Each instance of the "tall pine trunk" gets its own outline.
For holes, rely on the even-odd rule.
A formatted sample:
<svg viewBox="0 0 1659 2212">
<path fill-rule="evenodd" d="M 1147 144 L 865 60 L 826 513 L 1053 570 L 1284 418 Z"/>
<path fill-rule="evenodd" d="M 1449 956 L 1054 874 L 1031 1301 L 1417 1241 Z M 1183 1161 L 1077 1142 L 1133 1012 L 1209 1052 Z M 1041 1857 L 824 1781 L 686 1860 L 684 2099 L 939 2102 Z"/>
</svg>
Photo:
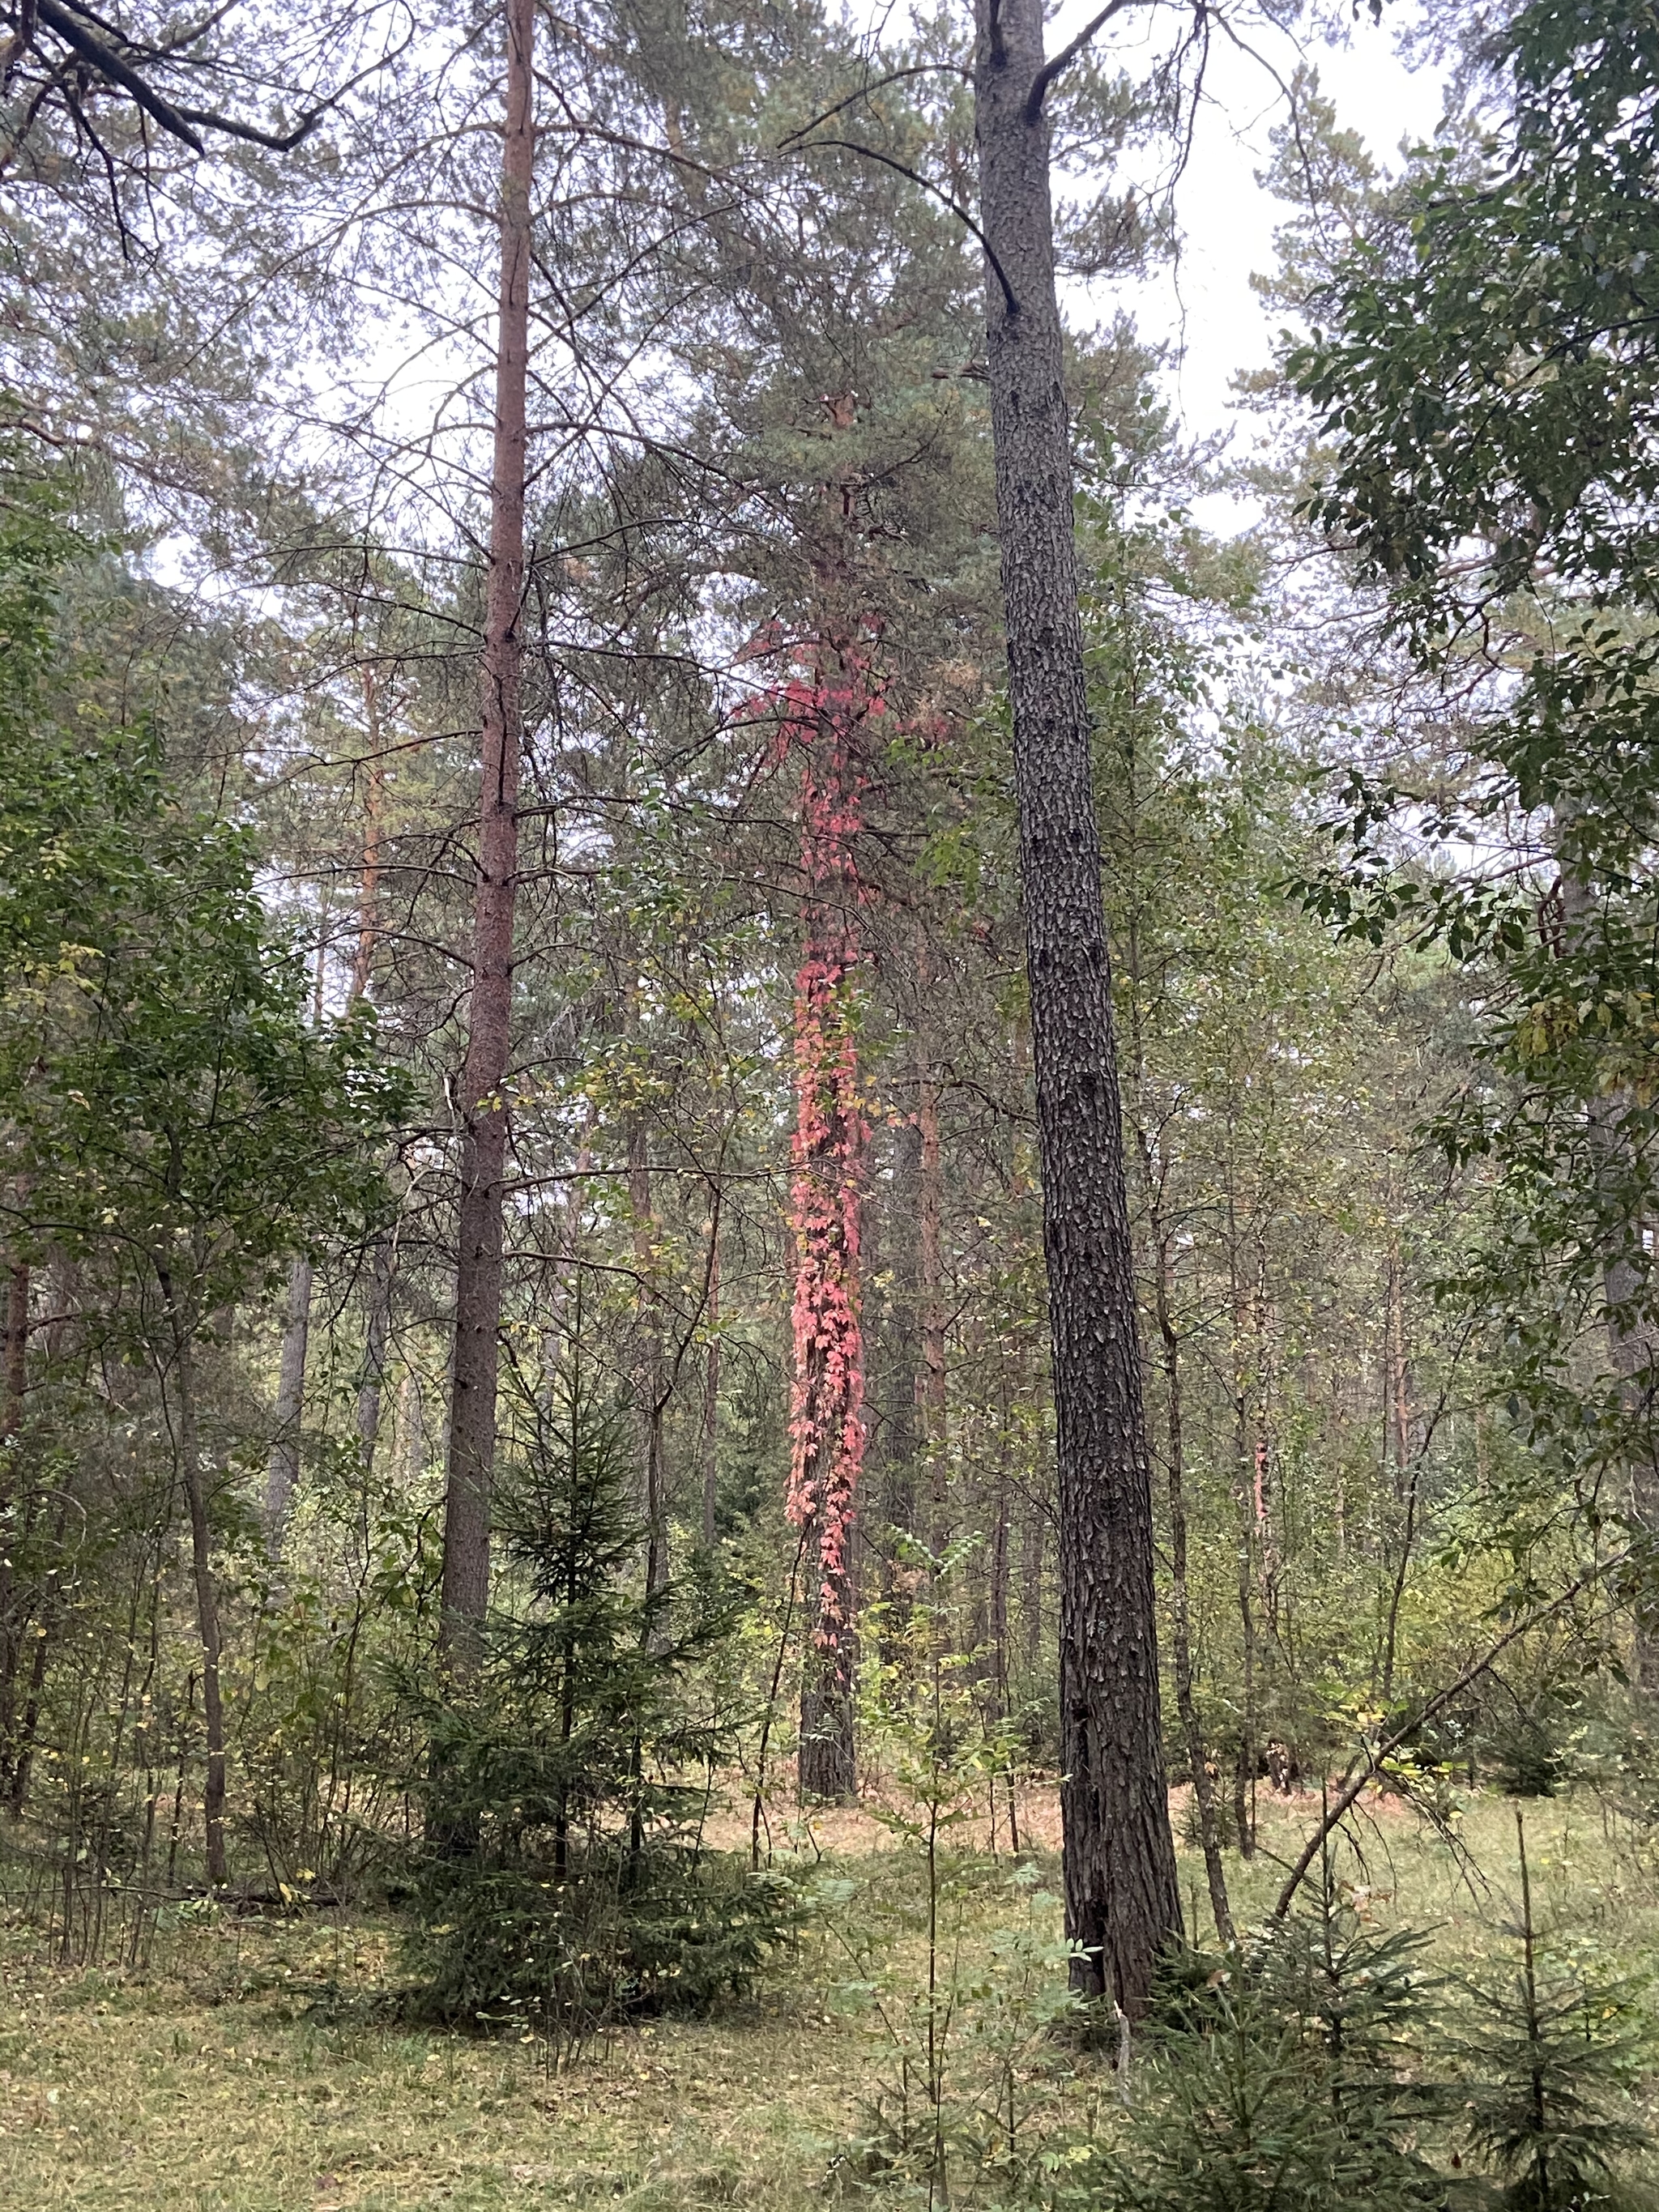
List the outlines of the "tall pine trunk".
<svg viewBox="0 0 1659 2212">
<path fill-rule="evenodd" d="M 856 1628 L 853 1523 L 865 1442 L 860 1240 L 868 1127 L 859 1090 L 857 980 L 861 955 L 857 926 L 858 879 L 852 840 L 860 822 L 864 781 L 854 751 L 867 700 L 868 661 L 855 639 L 821 641 L 811 685 L 798 688 L 791 707 L 804 754 L 801 805 L 802 872 L 807 885 L 793 1017 L 796 1124 L 793 1139 L 790 1209 L 796 1247 L 789 1516 L 804 1532 L 809 1630 L 802 1677 L 799 1784 L 804 1797 L 850 1802 L 857 1784 L 853 1694 Z"/>
<path fill-rule="evenodd" d="M 507 91 L 500 217 L 501 247 L 490 539 L 485 594 L 478 860 L 468 1048 L 459 1095 L 462 1130 L 454 1355 L 446 1496 L 441 1638 L 446 1665 L 463 1677 L 477 1666 L 489 1593 L 490 1501 L 494 1455 L 503 1255 L 503 1193 L 509 1121 L 503 1091 L 509 1060 L 521 737 L 522 641 L 520 627 L 523 588 L 531 237 L 530 198 L 534 161 L 533 89 L 534 0 L 505 0 Z"/>
<path fill-rule="evenodd" d="M 1068 1934 L 1082 1948 L 1074 1975 L 1085 1994 L 1109 1996 L 1132 2018 L 1145 2012 L 1158 1954 L 1182 1926 L 1163 1755 L 1154 1596 L 1151 1479 L 1141 1382 L 1073 532 L 1069 434 L 1054 259 L 1047 125 L 1042 113 L 1042 0 L 979 0 L 975 76 L 982 228 L 993 262 L 988 288 L 989 372 L 1057 1414 L 1060 1573 L 1060 1671 L 1065 1890 Z"/>
</svg>

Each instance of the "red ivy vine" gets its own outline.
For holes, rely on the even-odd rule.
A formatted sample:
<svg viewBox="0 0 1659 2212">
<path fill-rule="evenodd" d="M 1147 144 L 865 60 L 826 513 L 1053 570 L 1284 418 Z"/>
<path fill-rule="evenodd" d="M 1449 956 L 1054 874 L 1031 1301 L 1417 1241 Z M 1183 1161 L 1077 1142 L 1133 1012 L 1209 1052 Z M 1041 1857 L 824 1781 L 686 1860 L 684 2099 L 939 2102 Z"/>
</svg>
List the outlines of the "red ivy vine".
<svg viewBox="0 0 1659 2212">
<path fill-rule="evenodd" d="M 860 1213 L 869 1125 L 859 1089 L 857 978 L 861 956 L 857 915 L 862 898 L 854 853 L 866 786 L 856 743 L 863 723 L 884 711 L 865 654 L 842 642 L 817 652 L 812 678 L 792 682 L 779 694 L 786 713 L 779 751 L 799 750 L 803 763 L 800 824 L 804 879 L 803 949 L 793 1000 L 794 1109 L 789 1212 L 795 1248 L 789 1516 L 811 1544 L 819 1582 L 813 1634 L 820 1650 L 839 1655 L 848 1623 L 849 1547 L 866 1439 L 859 1267 Z"/>
</svg>

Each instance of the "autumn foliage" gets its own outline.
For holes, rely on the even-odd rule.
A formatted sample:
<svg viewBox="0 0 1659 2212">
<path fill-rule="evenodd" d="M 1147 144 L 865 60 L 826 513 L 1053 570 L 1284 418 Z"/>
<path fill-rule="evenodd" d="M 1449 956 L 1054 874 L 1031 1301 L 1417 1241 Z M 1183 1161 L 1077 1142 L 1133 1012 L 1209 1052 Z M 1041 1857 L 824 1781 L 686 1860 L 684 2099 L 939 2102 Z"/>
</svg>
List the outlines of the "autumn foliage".
<svg viewBox="0 0 1659 2212">
<path fill-rule="evenodd" d="M 801 755 L 800 836 L 804 884 L 802 957 L 793 982 L 794 1127 L 792 1142 L 789 1218 L 795 1243 L 789 1517 L 803 1532 L 818 1577 L 814 1635 L 821 1650 L 840 1652 L 848 1622 L 848 1552 L 864 1447 L 864 1350 L 860 1315 L 860 1216 L 869 1127 L 859 1087 L 858 1028 L 860 891 L 854 852 L 867 782 L 859 757 L 862 726 L 884 711 L 865 653 L 842 641 L 816 649 L 811 674 L 784 686 L 781 749 Z"/>
</svg>

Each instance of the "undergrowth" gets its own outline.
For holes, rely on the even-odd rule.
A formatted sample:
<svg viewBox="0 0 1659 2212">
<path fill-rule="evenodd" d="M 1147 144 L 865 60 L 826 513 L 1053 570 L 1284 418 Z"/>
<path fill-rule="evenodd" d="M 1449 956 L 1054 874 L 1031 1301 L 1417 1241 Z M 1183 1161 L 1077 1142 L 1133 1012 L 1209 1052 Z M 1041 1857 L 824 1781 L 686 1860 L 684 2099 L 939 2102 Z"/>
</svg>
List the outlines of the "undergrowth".
<svg viewBox="0 0 1659 2212">
<path fill-rule="evenodd" d="M 1182 2087 L 1151 2035 L 1136 2039 L 1125 2103 L 1112 2051 L 1067 2032 L 1052 1861 L 942 1853 L 933 1913 L 944 2060 L 927 2084 L 928 1884 L 915 1843 L 902 1835 L 860 1856 L 817 1858 L 807 1836 L 789 1871 L 814 1904 L 794 1947 L 706 2017 L 619 2020 L 574 2050 L 516 2027 L 465 2035 L 412 2022 L 398 2001 L 408 1984 L 397 1918 L 313 1911 L 259 1917 L 181 1907 L 155 1927 L 147 1970 L 64 1971 L 27 1924 L 0 1928 L 0 2203 L 40 2212 L 184 2207 L 218 2212 L 388 2212 L 393 2208 L 659 2208 L 740 2203 L 782 2212 L 864 2201 L 1111 2211 L 1134 2202 L 1118 2166 L 1164 2110 L 1202 2104 L 1216 2079 Z M 1515 1984 L 1518 1869 L 1512 1808 L 1476 1800 L 1454 1851 L 1391 1807 L 1377 1804 L 1337 1869 L 1345 1928 L 1386 1984 L 1396 1966 L 1424 1978 L 1427 2008 L 1467 2006 L 1463 1984 L 1501 1990 Z M 1537 1803 L 1525 1816 L 1533 1904 L 1555 1970 L 1623 1987 L 1655 1953 L 1659 1881 L 1639 1850 L 1589 1802 Z M 1502 2179 L 1467 2142 L 1468 2086 L 1452 2081 L 1437 2118 L 1413 2102 L 1425 2078 L 1418 2027 L 1399 2025 L 1398 2102 L 1352 2106 L 1351 2138 L 1390 2128 L 1407 2160 L 1423 2148 L 1463 2203 L 1495 2203 Z M 1265 1852 L 1250 1866 L 1229 1859 L 1242 1924 L 1262 1918 L 1277 1870 Z M 1197 2203 L 1187 2181 L 1139 2155 L 1140 2201 Z M 1277 1970 L 1308 1984 L 1294 2002 L 1329 2021 L 1334 2003 L 1306 1950 Z M 1285 2046 L 1280 2088 L 1305 2102 L 1310 2048 Z M 1267 1850 L 1281 1850 L 1306 1812 L 1271 1808 L 1261 1832 Z M 1634 2129 L 1651 2119 L 1645 2075 L 1617 2117 Z M 1406 2201 L 1423 2201 L 1409 2162 L 1389 2167 Z M 1318 2079 L 1352 2099 L 1353 2082 L 1328 2065 Z M 1210 2050 L 1222 2075 L 1237 2021 Z M 1373 2015 L 1360 2037 L 1397 2031 Z M 1343 2209 L 1368 2201 L 1356 2178 Z"/>
</svg>

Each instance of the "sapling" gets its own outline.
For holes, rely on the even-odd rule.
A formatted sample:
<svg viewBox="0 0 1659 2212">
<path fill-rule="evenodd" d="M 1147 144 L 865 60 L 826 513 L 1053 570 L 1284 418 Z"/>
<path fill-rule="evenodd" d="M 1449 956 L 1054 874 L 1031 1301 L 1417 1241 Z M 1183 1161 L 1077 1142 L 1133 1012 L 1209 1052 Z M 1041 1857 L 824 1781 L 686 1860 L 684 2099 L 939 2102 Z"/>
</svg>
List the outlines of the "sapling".
<svg viewBox="0 0 1659 2212">
<path fill-rule="evenodd" d="M 1627 1978 L 1595 1976 L 1558 1954 L 1535 1923 L 1523 1815 L 1516 1808 L 1521 1900 L 1520 1918 L 1504 1929 L 1520 1948 L 1519 1970 L 1513 1980 L 1470 1979 L 1464 1984 L 1474 2008 L 1473 2021 L 1457 2044 L 1472 2078 L 1465 2102 L 1469 2145 L 1502 2182 L 1502 2203 L 1512 2212 L 1583 2212 L 1632 2203 L 1620 2169 L 1651 2142 L 1631 2100 L 1632 2087 L 1650 2043 L 1634 1989 Z"/>
</svg>

